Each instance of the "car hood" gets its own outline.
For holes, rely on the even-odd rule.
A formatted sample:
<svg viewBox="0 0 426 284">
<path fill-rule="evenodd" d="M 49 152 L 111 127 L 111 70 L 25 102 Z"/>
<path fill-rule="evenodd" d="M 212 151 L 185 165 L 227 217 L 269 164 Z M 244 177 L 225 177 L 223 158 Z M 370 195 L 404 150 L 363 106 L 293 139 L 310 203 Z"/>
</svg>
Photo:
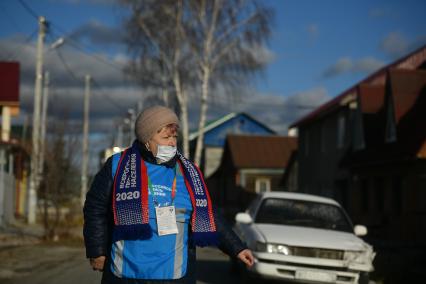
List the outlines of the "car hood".
<svg viewBox="0 0 426 284">
<path fill-rule="evenodd" d="M 256 224 L 255 226 L 259 233 L 264 236 L 266 242 L 272 243 L 283 244 L 292 246 L 309 247 L 325 248 L 329 249 L 346 250 L 361 251 L 365 250 L 368 245 L 362 240 L 353 234 L 351 233 L 329 230 L 294 226 L 263 224 Z"/>
</svg>

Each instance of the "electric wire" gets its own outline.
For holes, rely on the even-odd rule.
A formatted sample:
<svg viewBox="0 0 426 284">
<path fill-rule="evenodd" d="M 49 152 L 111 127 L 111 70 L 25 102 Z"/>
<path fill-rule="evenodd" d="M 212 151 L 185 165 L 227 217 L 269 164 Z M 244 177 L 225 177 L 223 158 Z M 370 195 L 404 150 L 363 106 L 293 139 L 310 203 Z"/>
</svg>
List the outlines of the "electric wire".
<svg viewBox="0 0 426 284">
<path fill-rule="evenodd" d="M 18 54 L 22 51 L 22 50 L 34 37 L 37 34 L 38 30 L 36 29 L 23 41 L 19 47 L 10 52 L 1 58 L 5 58 L 1 60 L 6 60 L 10 61 L 16 59 Z M 35 48 L 36 47 L 32 46 L 33 47 Z"/>
<path fill-rule="evenodd" d="M 62 54 L 60 50 L 57 48 L 55 48 L 55 51 L 62 64 L 64 67 L 64 68 L 68 73 L 76 82 L 81 83 L 83 82 L 83 79 L 77 77 L 70 67 L 69 66 Z"/>
<path fill-rule="evenodd" d="M 120 103 L 119 103 L 114 99 L 109 96 L 109 95 L 104 92 L 101 93 L 102 97 L 106 98 L 110 103 L 122 112 L 127 112 L 127 110 L 128 108 L 124 106 Z M 94 86 L 98 88 L 98 91 L 104 88 L 93 78 L 92 77 L 92 82 Z"/>
<path fill-rule="evenodd" d="M 38 15 L 27 3 L 22 0 L 18 0 L 18 1 L 23 8 L 33 17 L 38 20 L 39 16 Z"/>
</svg>

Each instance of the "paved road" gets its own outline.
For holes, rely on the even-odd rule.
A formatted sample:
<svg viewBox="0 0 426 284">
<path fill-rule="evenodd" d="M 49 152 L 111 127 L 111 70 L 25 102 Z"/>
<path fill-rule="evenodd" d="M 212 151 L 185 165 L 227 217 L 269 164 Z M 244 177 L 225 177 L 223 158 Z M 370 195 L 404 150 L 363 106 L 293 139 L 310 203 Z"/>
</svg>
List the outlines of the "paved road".
<svg viewBox="0 0 426 284">
<path fill-rule="evenodd" d="M 26 246 L 3 249 L 0 252 L 0 283 L 15 284 L 27 283 L 32 284 L 85 284 L 100 283 L 100 274 L 94 272 L 90 268 L 85 260 L 84 251 L 81 247 L 71 247 L 40 245 L 35 245 L 31 246 Z"/>
<path fill-rule="evenodd" d="M 36 284 L 89 284 L 100 283 L 101 274 L 91 270 L 85 258 L 83 247 L 73 247 L 57 246 L 38 244 L 38 245 L 4 248 L 0 250 L 0 284 L 19 284 L 23 283 Z M 229 258 L 218 250 L 210 248 L 197 250 L 197 284 L 223 284 L 240 283 L 239 275 L 230 273 L 230 267 Z"/>
</svg>

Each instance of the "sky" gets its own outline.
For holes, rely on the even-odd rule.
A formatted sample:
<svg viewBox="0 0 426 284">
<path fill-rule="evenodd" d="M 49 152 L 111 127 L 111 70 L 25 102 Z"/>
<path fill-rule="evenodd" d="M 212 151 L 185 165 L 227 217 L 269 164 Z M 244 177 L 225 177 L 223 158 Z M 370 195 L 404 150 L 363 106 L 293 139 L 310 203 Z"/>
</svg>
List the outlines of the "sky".
<svg viewBox="0 0 426 284">
<path fill-rule="evenodd" d="M 274 9 L 272 33 L 267 46 L 258 52 L 268 63 L 264 71 L 251 82 L 244 94 L 232 100 L 215 99 L 210 108 L 207 118 L 214 119 L 233 111 L 244 111 L 281 134 L 286 134 L 287 126 L 323 103 L 338 95 L 379 68 L 392 62 L 426 43 L 426 0 L 292 0 L 263 0 L 262 3 Z M 122 122 L 129 108 L 136 108 L 137 102 L 144 99 L 147 93 L 122 72 L 129 57 L 126 46 L 122 40 L 124 34 L 122 23 L 129 13 L 112 0 L 0 0 L 0 61 L 18 60 L 21 65 L 21 115 L 13 119 L 14 124 L 22 123 L 32 113 L 34 88 L 35 58 L 37 30 L 37 15 L 44 15 L 51 25 L 46 41 L 44 55 L 44 65 L 51 78 L 51 98 L 49 102 L 49 118 L 53 119 L 66 112 L 78 125 L 82 117 L 84 85 L 83 76 L 90 73 L 94 80 L 91 102 L 91 134 L 95 142 L 109 147 L 119 125 Z M 190 121 L 194 127 L 198 119 L 197 108 L 190 106 Z M 65 44 L 54 49 L 48 47 L 60 37 L 65 37 Z"/>
</svg>

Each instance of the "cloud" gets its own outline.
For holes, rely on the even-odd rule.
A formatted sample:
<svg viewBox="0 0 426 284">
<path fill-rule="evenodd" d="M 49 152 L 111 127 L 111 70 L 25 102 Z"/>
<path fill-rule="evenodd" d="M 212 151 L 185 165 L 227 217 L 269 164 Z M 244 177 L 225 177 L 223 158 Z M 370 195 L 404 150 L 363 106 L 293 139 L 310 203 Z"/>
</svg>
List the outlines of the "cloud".
<svg viewBox="0 0 426 284">
<path fill-rule="evenodd" d="M 258 44 L 251 44 L 244 47 L 244 49 L 255 56 L 256 60 L 262 64 L 266 65 L 270 63 L 275 60 L 276 56 L 274 52 L 270 49 L 264 45 Z"/>
<path fill-rule="evenodd" d="M 388 55 L 392 57 L 398 57 L 403 54 L 406 53 L 408 46 L 408 42 L 404 36 L 398 32 L 393 32 L 389 34 L 381 41 L 380 46 L 380 48 Z"/>
<path fill-rule="evenodd" d="M 91 156 L 102 149 L 110 146 L 117 133 L 117 126 L 122 123 L 128 109 L 137 107 L 139 102 L 158 93 L 154 90 L 142 89 L 126 78 L 121 71 L 128 59 L 127 55 L 119 53 L 109 56 L 98 53 L 86 55 L 64 44 L 58 49 L 65 62 L 62 62 L 55 50 L 51 50 L 46 46 L 44 53 L 44 63 L 45 70 L 49 70 L 51 79 L 48 118 L 50 123 L 67 119 L 70 125 L 69 133 L 81 137 L 82 127 L 84 86 L 83 78 L 85 74 L 91 74 L 95 80 L 97 84 L 92 84 L 90 106 L 90 132 L 92 137 L 101 137 L 105 139 L 91 140 Z M 247 91 L 244 97 L 233 97 L 229 100 L 229 93 L 224 92 L 216 96 L 209 108 L 209 119 L 216 118 L 233 111 L 246 112 L 283 135 L 287 133 L 287 126 L 329 98 L 324 88 L 315 88 L 288 97 L 260 94 Z M 31 116 L 33 109 L 35 61 L 36 50 L 34 41 L 29 43 L 19 37 L 0 39 L 0 59 L 14 59 L 20 62 L 21 70 L 21 113 L 19 118 L 13 118 L 12 123 L 22 123 Z M 192 127 L 196 127 L 199 116 L 199 109 L 198 100 L 192 98 L 189 108 L 189 120 Z M 265 61 L 273 60 L 273 53 L 266 49 L 256 49 Z M 70 70 L 80 80 L 76 81 L 70 74 Z"/>
<path fill-rule="evenodd" d="M 385 36 L 382 40 L 379 45 L 380 49 L 389 57 L 392 59 L 395 59 L 403 56 L 410 52 L 411 52 L 423 45 L 426 44 L 426 34 L 418 37 L 411 41 L 408 40 L 404 35 L 399 32 L 392 32 Z"/>
<path fill-rule="evenodd" d="M 136 106 L 138 101 L 143 99 L 141 90 L 127 77 L 123 74 L 122 69 L 128 58 L 123 54 L 117 54 L 111 59 L 102 54 L 96 53 L 88 55 L 70 48 L 65 45 L 58 49 L 60 56 L 54 51 L 46 47 L 43 53 L 44 57 L 44 71 L 49 71 L 50 77 L 50 101 L 49 119 L 60 119 L 65 112 L 70 120 L 81 121 L 82 117 L 84 86 L 84 76 L 89 73 L 94 80 L 91 87 L 92 93 L 91 116 L 92 120 L 91 131 L 96 132 L 109 131 L 113 126 L 113 119 L 124 115 L 128 108 Z M 27 43 L 20 37 L 15 37 L 0 40 L 0 59 L 5 60 L 14 60 L 20 62 L 20 78 L 21 84 L 20 88 L 21 112 L 23 116 L 33 113 L 33 104 L 35 73 L 35 61 L 36 53 L 35 42 Z M 15 121 L 22 121 L 21 117 Z M 110 122 L 106 128 L 106 121 Z"/>
<path fill-rule="evenodd" d="M 288 126 L 320 105 L 331 98 L 327 93 L 326 89 L 322 87 L 319 87 L 308 90 L 299 92 L 290 96 L 282 96 L 254 93 L 247 93 L 239 97 L 232 100 L 226 100 L 224 95 L 222 99 L 217 98 L 211 101 L 209 108 L 210 110 L 208 118 L 212 120 L 232 112 L 245 112 L 274 130 L 280 134 L 286 135 Z"/>
<path fill-rule="evenodd" d="M 353 66 L 352 60 L 350 58 L 344 57 L 346 58 L 341 58 L 334 64 L 326 69 L 323 73 L 323 77 L 327 78 L 332 77 L 348 72 Z"/>
<path fill-rule="evenodd" d="M 99 53 L 86 54 L 71 48 L 65 45 L 54 50 L 52 50 L 45 46 L 43 54 L 44 70 L 49 71 L 52 79 L 52 84 L 55 83 L 62 87 L 66 86 L 73 87 L 81 86 L 84 76 L 89 73 L 100 85 L 107 86 L 128 85 L 128 80 L 124 75 L 122 71 L 125 67 L 126 55 L 118 54 L 112 59 L 103 54 Z M 20 62 L 21 74 L 21 80 L 23 84 L 32 84 L 34 81 L 36 50 L 35 43 L 26 43 L 19 39 L 11 38 L 0 40 L 0 58 L 3 60 L 15 60 Z"/>
<path fill-rule="evenodd" d="M 97 21 L 93 20 L 81 26 L 72 32 L 69 36 L 71 39 L 79 41 L 87 41 L 91 44 L 104 46 L 105 45 L 124 45 L 124 40 L 122 36 L 122 31 L 115 27 L 109 27 Z"/>
<path fill-rule="evenodd" d="M 353 72 L 360 73 L 370 73 L 375 71 L 384 66 L 384 62 L 381 61 L 371 57 L 367 57 L 356 61 L 353 65 Z"/>
<path fill-rule="evenodd" d="M 384 66 L 384 62 L 371 57 L 367 57 L 359 59 L 354 61 L 348 57 L 344 57 L 339 59 L 336 63 L 329 67 L 323 72 L 322 77 L 327 78 L 335 77 L 347 73 L 365 73 L 367 74 L 375 71 L 383 66 Z"/>
</svg>

